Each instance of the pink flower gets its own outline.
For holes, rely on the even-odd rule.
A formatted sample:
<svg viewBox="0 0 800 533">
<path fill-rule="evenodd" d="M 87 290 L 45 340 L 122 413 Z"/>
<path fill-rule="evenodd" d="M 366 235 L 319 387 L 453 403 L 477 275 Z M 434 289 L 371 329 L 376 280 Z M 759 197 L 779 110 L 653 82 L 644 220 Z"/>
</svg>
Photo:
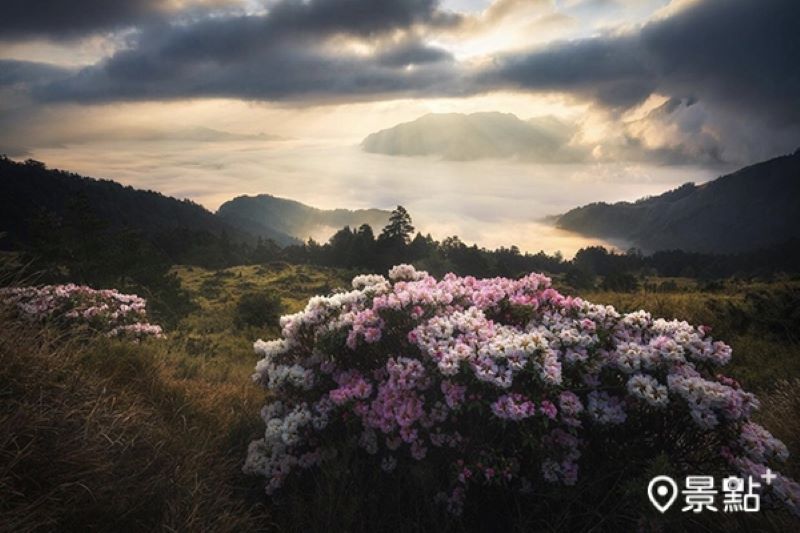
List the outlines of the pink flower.
<svg viewBox="0 0 800 533">
<path fill-rule="evenodd" d="M 557 409 L 554 404 L 544 399 L 540 404 L 539 410 L 543 414 L 548 418 L 552 420 L 555 420 L 557 416 Z"/>
<path fill-rule="evenodd" d="M 381 337 L 381 330 L 378 328 L 372 327 L 367 329 L 364 336 L 367 343 L 374 343 L 379 341 Z"/>
<path fill-rule="evenodd" d="M 464 400 L 466 390 L 466 386 L 455 384 L 448 380 L 444 380 L 441 385 L 441 390 L 444 395 L 447 406 L 453 409 L 457 408 Z"/>
<path fill-rule="evenodd" d="M 492 412 L 499 418 L 517 421 L 533 416 L 535 412 L 535 408 L 534 403 L 529 400 L 524 396 L 517 393 L 507 395 L 503 395 L 491 405 Z"/>
</svg>

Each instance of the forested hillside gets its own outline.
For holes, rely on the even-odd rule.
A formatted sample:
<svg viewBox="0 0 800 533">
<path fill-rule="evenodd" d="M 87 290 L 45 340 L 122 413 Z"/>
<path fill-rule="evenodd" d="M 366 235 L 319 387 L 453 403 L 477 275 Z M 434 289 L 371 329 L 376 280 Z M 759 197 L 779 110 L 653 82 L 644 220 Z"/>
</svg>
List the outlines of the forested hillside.
<svg viewBox="0 0 800 533">
<path fill-rule="evenodd" d="M 558 220 L 559 227 L 589 235 L 622 238 L 647 251 L 678 249 L 697 252 L 730 253 L 751 251 L 781 244 L 800 237 L 800 149 L 793 154 L 753 165 L 699 186 L 689 183 L 661 195 L 632 202 L 596 203 L 574 209 L 561 216 Z"/>
<path fill-rule="evenodd" d="M 208 233 L 219 236 L 226 232 L 232 237 L 244 239 L 248 237 L 225 222 L 203 207 L 189 200 L 179 200 L 154 191 L 136 189 L 105 179 L 87 178 L 74 173 L 46 168 L 42 163 L 31 160 L 21 163 L 0 157 L 0 228 L 9 233 L 12 239 L 25 241 L 32 236 L 46 219 L 64 220 L 73 217 L 84 217 L 94 216 L 111 229 L 134 229 L 150 236 L 155 236 L 182 229 Z"/>
<path fill-rule="evenodd" d="M 375 227 L 383 227 L 388 221 L 390 212 L 377 209 L 362 209 L 358 210 L 338 209 L 326 210 L 314 208 L 299 202 L 266 194 L 255 196 L 240 196 L 222 204 L 217 213 L 220 218 L 246 232 L 272 240 L 281 245 L 298 244 L 323 229 L 338 229 L 345 226 L 356 227 L 366 224 Z"/>
</svg>

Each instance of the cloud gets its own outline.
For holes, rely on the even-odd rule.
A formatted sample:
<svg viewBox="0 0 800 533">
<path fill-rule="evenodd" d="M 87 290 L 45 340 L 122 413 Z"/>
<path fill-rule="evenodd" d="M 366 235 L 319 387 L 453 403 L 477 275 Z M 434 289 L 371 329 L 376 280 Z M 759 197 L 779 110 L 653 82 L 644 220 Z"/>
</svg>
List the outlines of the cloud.
<svg viewBox="0 0 800 533">
<path fill-rule="evenodd" d="M 29 92 L 32 87 L 70 77 L 74 72 L 73 70 L 43 63 L 0 59 L 0 153 L 14 157 L 19 157 L 28 155 L 33 139 L 25 135 L 24 131 L 38 115 L 39 104 L 30 100 Z"/>
<path fill-rule="evenodd" d="M 318 48 L 305 48 L 277 45 L 253 55 L 248 61 L 196 61 L 177 63 L 156 55 L 122 54 L 100 66 L 86 68 L 74 77 L 44 86 L 35 93 L 40 99 L 51 101 L 73 100 L 85 103 L 124 100 L 161 100 L 215 96 L 259 100 L 329 101 L 339 99 L 349 101 L 374 99 L 384 95 L 457 94 L 459 71 L 451 64 L 427 61 L 408 71 L 397 64 L 403 58 L 399 55 L 364 58 L 354 55 L 335 54 Z"/>
<path fill-rule="evenodd" d="M 0 20 L 0 42 L 20 40 L 41 39 L 59 41 L 79 39 L 93 34 L 114 32 L 122 29 L 139 27 L 161 21 L 182 19 L 185 23 L 212 14 L 224 14 L 242 11 L 243 0 L 38 0 L 34 3 L 27 0 L 4 0 Z"/>
<path fill-rule="evenodd" d="M 800 77 L 796 74 L 800 60 L 800 4 L 792 0 L 708 0 L 689 4 L 671 16 L 648 23 L 641 30 L 627 34 L 552 44 L 546 48 L 525 54 L 512 54 L 499 58 L 494 66 L 480 75 L 485 85 L 506 85 L 522 90 L 562 90 L 588 95 L 600 103 L 613 107 L 628 108 L 642 102 L 651 94 L 657 92 L 680 98 L 693 98 L 740 110 L 762 113 L 784 123 L 800 121 Z"/>
<path fill-rule="evenodd" d="M 505 51 L 522 49 L 563 37 L 573 31 L 580 31 L 576 19 L 561 12 L 560 7 L 550 0 L 496 0 L 488 3 L 483 10 L 462 15 L 458 23 L 446 28 L 438 28 L 434 36 L 438 42 L 445 43 L 459 58 L 477 58 L 489 54 L 496 55 Z"/>
<path fill-rule="evenodd" d="M 636 154 L 646 154 L 650 160 L 655 160 L 665 164 L 678 164 L 690 161 L 701 164 L 718 165 L 726 162 L 722 140 L 718 133 L 706 127 L 711 119 L 707 108 L 692 98 L 685 99 L 669 98 L 664 103 L 648 112 L 644 117 L 626 122 L 624 126 L 624 142 L 619 145 L 617 153 L 608 154 L 619 158 L 635 159 Z"/>
<path fill-rule="evenodd" d="M 253 43 L 254 31 L 263 33 L 266 38 L 277 33 L 306 32 L 345 32 L 367 36 L 393 29 L 420 23 L 445 26 L 456 23 L 460 18 L 458 14 L 437 10 L 439 0 L 283 0 L 265 2 L 266 14 L 249 14 L 246 32 L 240 35 L 228 33 L 225 29 L 243 29 L 235 24 L 225 24 L 228 18 L 235 20 L 246 13 L 244 0 L 74 0 L 67 2 L 60 0 L 44 0 L 39 3 L 40 11 L 32 13 L 30 3 L 24 0 L 9 0 L 0 19 L 0 35 L 9 38 L 29 37 L 64 38 L 94 31 L 136 26 L 140 29 L 153 25 L 178 22 L 171 30 L 188 38 L 199 35 L 212 35 L 219 31 L 220 36 L 230 39 Z M 218 15 L 213 17 L 202 16 L 210 14 Z"/>
<path fill-rule="evenodd" d="M 439 0 L 309 0 L 301 3 L 291 0 L 280 0 L 270 10 L 266 21 L 275 27 L 295 31 L 299 30 L 329 32 L 338 31 L 362 35 L 373 35 L 387 30 L 411 26 L 420 23 L 439 25 L 448 25 L 456 23 L 461 17 L 452 13 L 438 10 Z"/>
<path fill-rule="evenodd" d="M 7 0 L 3 2 L 2 15 L 0 19 L 0 39 L 5 40 L 24 38 L 43 38 L 61 39 L 78 37 L 92 32 L 133 25 L 161 12 L 167 2 L 162 0 L 40 0 L 34 3 L 27 0 Z"/>
<path fill-rule="evenodd" d="M 518 16 L 532 11 L 535 13 L 541 12 L 548 13 L 552 12 L 552 4 L 547 0 L 495 0 L 483 11 L 477 15 L 470 17 L 465 17 L 461 25 L 467 29 L 478 31 L 484 30 L 503 21 L 513 16 Z"/>
<path fill-rule="evenodd" d="M 44 63 L 26 61 L 6 60 L 0 59 L 0 87 L 28 86 L 29 85 L 46 83 L 59 79 L 65 78 L 72 74 L 74 70 Z"/>
<path fill-rule="evenodd" d="M 503 87 L 519 91 L 562 91 L 588 99 L 611 111 L 617 119 L 654 95 L 664 95 L 672 102 L 657 113 L 622 128 L 626 137 L 616 155 L 639 153 L 663 162 L 690 161 L 711 162 L 719 160 L 744 163 L 792 151 L 800 141 L 800 82 L 797 67 L 800 57 L 800 4 L 792 0 L 707 0 L 682 3 L 635 31 L 568 42 L 556 42 L 537 50 L 500 56 L 477 77 L 483 88 Z"/>
<path fill-rule="evenodd" d="M 646 26 L 641 33 L 641 42 L 661 87 L 674 96 L 692 96 L 701 101 L 709 101 L 735 109 L 741 106 L 768 116 L 778 123 L 800 121 L 800 78 L 797 67 L 800 61 L 800 3 L 792 0 L 764 0 L 757 2 L 745 0 L 709 0 L 692 4 L 674 16 Z"/>
<path fill-rule="evenodd" d="M 795 71 L 800 59 L 800 5 L 792 0 L 710 0 L 692 3 L 668 17 L 652 21 L 639 30 L 623 34 L 555 43 L 530 52 L 501 55 L 479 72 L 462 63 L 431 75 L 396 71 L 406 65 L 440 63 L 450 58 L 447 52 L 412 36 L 391 49 L 381 47 L 372 55 L 357 54 L 325 44 L 333 34 L 377 40 L 390 31 L 405 31 L 416 25 L 449 25 L 456 29 L 468 19 L 437 9 L 437 0 L 314 0 L 307 2 L 284 0 L 272 5 L 267 15 L 208 18 L 189 25 L 156 26 L 144 30 L 134 46 L 82 71 L 67 83 L 56 83 L 39 93 L 48 99 L 80 100 L 150 99 L 222 95 L 264 100 L 325 95 L 362 97 L 371 93 L 464 94 L 507 88 L 522 91 L 566 91 L 611 108 L 625 109 L 637 105 L 656 92 L 679 98 L 690 97 L 773 116 L 785 122 L 800 122 L 800 80 Z M 516 0 L 497 0 L 482 16 L 502 17 L 520 6 Z M 432 76 L 442 81 L 432 85 Z"/>
<path fill-rule="evenodd" d="M 442 48 L 427 45 L 421 41 L 416 39 L 407 39 L 401 42 L 387 46 L 378 51 L 376 59 L 378 64 L 390 67 L 406 67 L 410 65 L 419 65 L 429 63 L 435 63 L 443 61 L 451 62 L 454 59 L 451 53 Z"/>
<path fill-rule="evenodd" d="M 479 83 L 486 88 L 504 86 L 522 90 L 549 91 L 566 91 L 578 94 L 612 107 L 628 107 L 642 101 L 655 89 L 656 85 L 633 36 L 613 39 L 596 38 L 552 45 L 543 50 L 530 53 L 509 54 L 498 59 L 494 65 L 479 74 Z"/>
<path fill-rule="evenodd" d="M 530 52 L 501 55 L 491 65 L 476 72 L 464 63 L 436 73 L 442 83 L 432 84 L 431 75 L 396 71 L 410 64 L 438 63 L 451 58 L 447 52 L 412 36 L 391 48 L 381 47 L 372 55 L 357 54 L 325 44 L 333 34 L 375 39 L 391 31 L 406 30 L 417 24 L 459 26 L 466 19 L 437 9 L 437 0 L 313 0 L 306 2 L 282 0 L 272 5 L 267 15 L 208 18 L 191 24 L 152 26 L 143 30 L 135 45 L 83 70 L 66 83 L 56 83 L 39 93 L 48 99 L 80 100 L 149 99 L 223 95 L 266 100 L 328 94 L 335 96 L 396 93 L 459 94 L 509 88 L 522 91 L 567 91 L 612 108 L 629 109 L 656 92 L 680 98 L 692 97 L 773 115 L 782 121 L 800 122 L 800 79 L 795 72 L 800 60 L 800 5 L 792 0 L 708 0 L 691 4 L 671 16 L 650 22 L 638 31 L 553 44 Z M 517 0 L 497 0 L 483 16 L 499 17 L 519 7 Z M 355 76 L 359 83 L 347 82 Z"/>
<path fill-rule="evenodd" d="M 416 224 L 440 238 L 456 233 L 467 242 L 477 242 L 489 246 L 516 244 L 535 252 L 539 249 L 573 251 L 560 237 L 535 222 L 546 215 L 553 215 L 592 201 L 612 201 L 660 193 L 687 180 L 686 169 L 656 168 L 639 165 L 523 165 L 512 161 L 484 160 L 469 163 L 409 158 L 390 160 L 386 156 L 363 153 L 355 146 L 304 141 L 268 143 L 252 140 L 200 143 L 149 141 L 72 145 L 35 150 L 30 156 L 46 162 L 50 167 L 67 169 L 89 176 L 108 177 L 127 185 L 158 190 L 165 194 L 191 198 L 212 209 L 237 195 L 270 193 L 324 208 L 354 208 L 408 206 Z M 694 170 L 688 175 L 697 180 L 719 174 Z"/>
<path fill-rule="evenodd" d="M 132 48 L 120 51 L 100 63 L 84 68 L 72 78 L 39 87 L 35 94 L 43 100 L 92 102 L 99 101 L 173 99 L 188 97 L 221 96 L 266 100 L 299 99 L 373 98 L 386 94 L 421 94 L 428 91 L 443 94 L 459 92 L 458 71 L 445 61 L 451 57 L 443 50 L 423 43 L 411 33 L 412 26 L 423 21 L 429 25 L 451 24 L 456 16 L 436 10 L 437 0 L 314 0 L 307 2 L 281 1 L 272 5 L 267 15 L 210 18 L 188 25 L 156 25 L 144 29 Z M 340 46 L 344 37 L 369 44 L 390 32 L 406 31 L 402 39 L 379 46 L 376 52 L 364 55 Z M 419 68 L 407 69 L 410 64 Z"/>
</svg>

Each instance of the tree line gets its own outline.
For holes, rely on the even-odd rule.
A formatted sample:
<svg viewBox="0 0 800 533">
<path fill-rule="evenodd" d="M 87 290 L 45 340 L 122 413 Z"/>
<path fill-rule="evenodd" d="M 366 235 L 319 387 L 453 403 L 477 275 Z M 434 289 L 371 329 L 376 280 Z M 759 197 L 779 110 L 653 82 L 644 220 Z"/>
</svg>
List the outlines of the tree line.
<svg viewBox="0 0 800 533">
<path fill-rule="evenodd" d="M 591 246 L 580 249 L 572 260 L 566 260 L 559 251 L 549 255 L 542 251 L 534 254 L 521 252 L 517 246 L 503 247 L 492 250 L 464 243 L 456 235 L 439 241 L 415 231 L 411 217 L 405 208 L 398 206 L 393 212 L 388 224 L 376 238 L 370 226 L 364 225 L 358 228 L 343 227 L 324 244 L 311 240 L 300 246 L 290 246 L 283 249 L 273 248 L 271 259 L 359 270 L 381 272 L 398 263 L 412 263 L 436 275 L 448 272 L 481 277 L 504 276 L 514 277 L 533 271 L 564 275 L 566 282 L 576 288 L 589 288 L 599 284 L 610 290 L 634 290 L 636 279 L 644 276 L 685 277 L 708 280 L 738 276 L 744 277 L 771 276 L 779 272 L 800 273 L 800 247 L 794 242 L 754 252 L 731 255 L 697 253 L 678 250 L 662 251 L 647 255 L 634 248 L 621 253 L 601 246 Z"/>
<path fill-rule="evenodd" d="M 341 268 L 354 272 L 383 272 L 397 263 L 411 263 L 438 276 L 448 272 L 479 277 L 514 277 L 533 271 L 557 275 L 567 284 L 581 291 L 597 287 L 615 291 L 636 291 L 643 276 L 690 277 L 709 280 L 734 276 L 770 276 L 780 272 L 800 273 L 800 248 L 794 243 L 750 253 L 728 256 L 664 250 L 647 256 L 634 248 L 623 253 L 596 246 L 580 249 L 572 260 L 567 260 L 559 253 L 524 253 L 515 246 L 490 249 L 467 244 L 454 235 L 440 241 L 416 231 L 411 216 L 402 205 L 392 212 L 389 222 L 377 235 L 369 225 L 341 228 L 325 244 L 310 239 L 303 244 L 281 247 L 266 238 L 250 241 L 222 232 L 175 227 L 157 233 L 114 226 L 99 215 L 86 197 L 77 194 L 57 216 L 45 210 L 32 213 L 27 223 L 25 242 L 17 242 L 21 259 L 40 282 L 75 282 L 136 292 L 149 298 L 157 315 L 168 326 L 189 310 L 192 304 L 176 276 L 169 272 L 173 264 L 184 264 L 219 269 L 242 264 L 260 264 L 278 261 Z"/>
</svg>

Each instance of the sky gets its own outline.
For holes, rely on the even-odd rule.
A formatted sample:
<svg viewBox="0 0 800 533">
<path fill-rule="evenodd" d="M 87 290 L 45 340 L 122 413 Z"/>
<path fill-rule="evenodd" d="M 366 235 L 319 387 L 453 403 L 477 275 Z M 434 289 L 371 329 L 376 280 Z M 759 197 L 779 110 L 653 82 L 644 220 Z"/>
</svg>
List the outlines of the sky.
<svg viewBox="0 0 800 533">
<path fill-rule="evenodd" d="M 453 233 L 488 246 L 521 244 L 524 249 L 569 250 L 578 244 L 542 224 L 540 219 L 592 200 L 628 200 L 664 191 L 687 181 L 701 182 L 742 166 L 796 150 L 800 141 L 800 2 L 785 0 L 76 0 L 4 1 L 0 27 L 0 152 L 18 159 L 33 157 L 49 165 L 193 199 L 212 209 L 238 194 L 272 193 L 323 207 L 408 207 L 420 228 L 441 236 Z M 470 113 L 483 111 L 511 112 L 522 120 L 548 116 L 570 126 L 571 135 L 562 141 L 582 158 L 553 162 L 498 160 L 458 162 L 363 153 L 358 144 L 366 135 L 432 113 Z"/>
</svg>

